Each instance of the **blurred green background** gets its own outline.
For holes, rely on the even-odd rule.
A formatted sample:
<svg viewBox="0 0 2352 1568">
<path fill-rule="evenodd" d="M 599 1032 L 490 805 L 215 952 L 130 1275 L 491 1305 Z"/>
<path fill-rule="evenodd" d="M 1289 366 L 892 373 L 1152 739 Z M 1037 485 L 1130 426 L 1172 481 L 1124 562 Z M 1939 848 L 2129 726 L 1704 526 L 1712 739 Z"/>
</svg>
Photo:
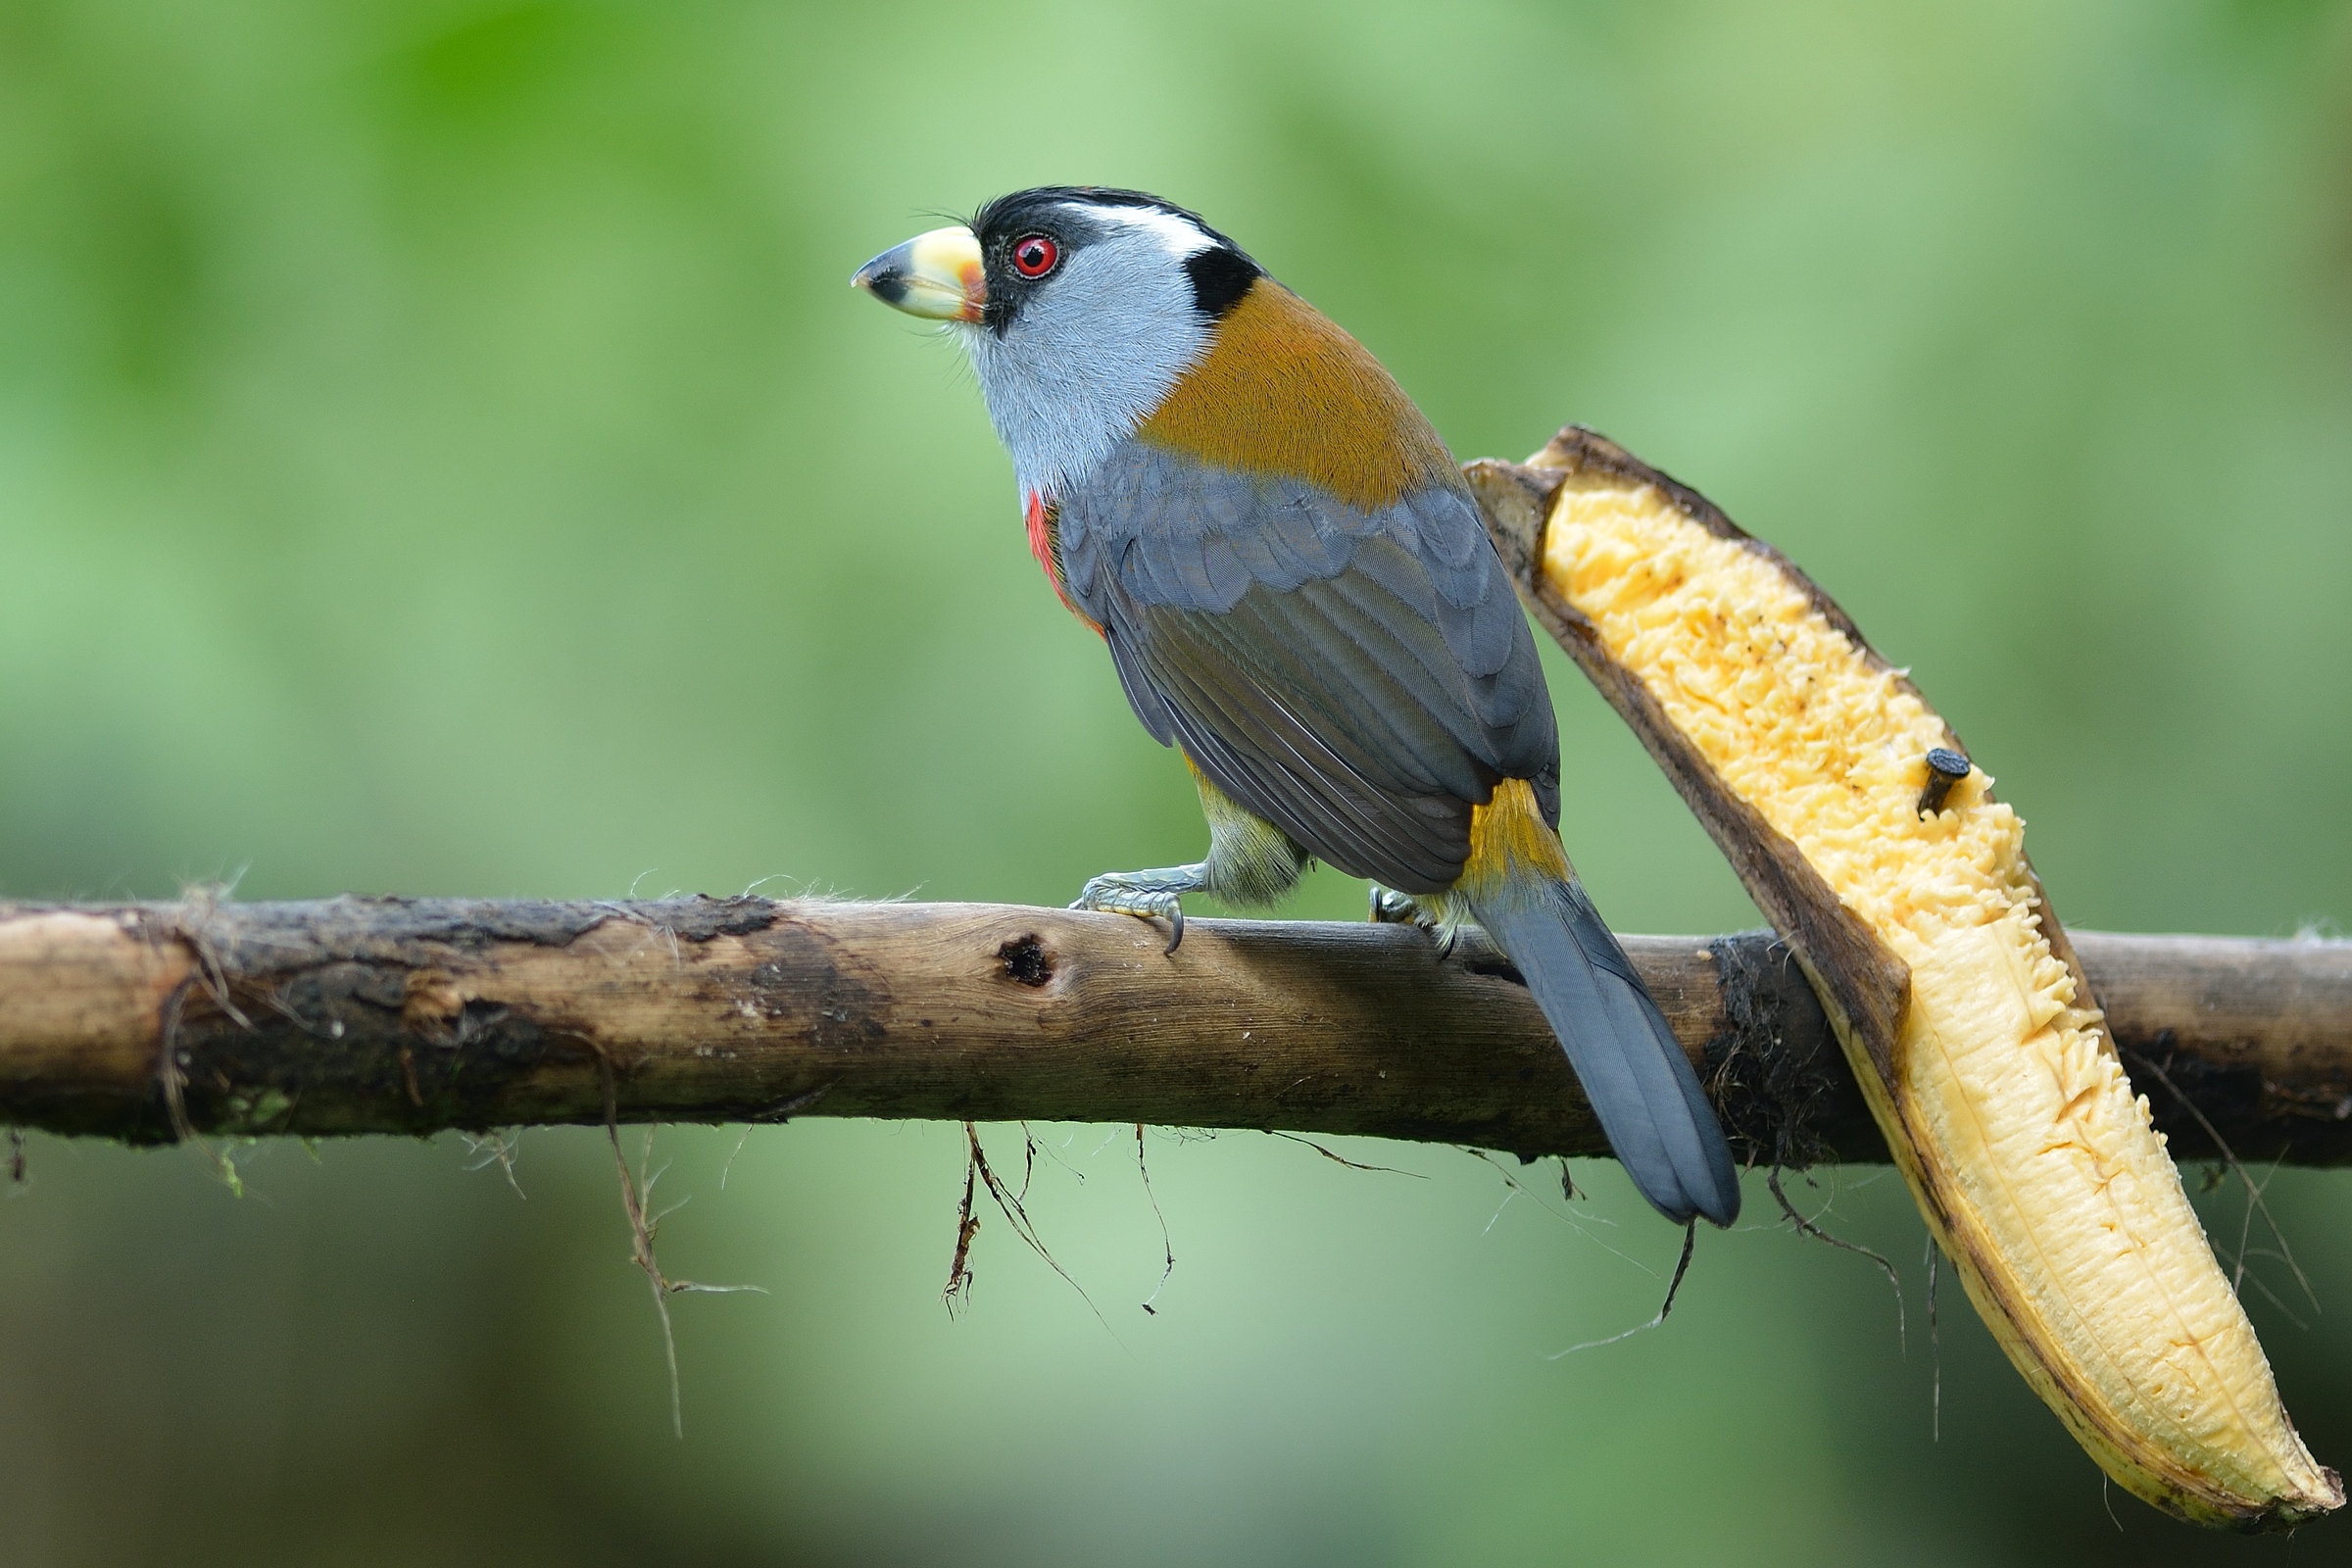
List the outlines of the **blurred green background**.
<svg viewBox="0 0 2352 1568">
<path fill-rule="evenodd" d="M 1524 455 L 1570 417 L 1603 428 L 1791 552 L 1919 678 L 2033 822 L 2035 858 L 2076 924 L 2286 935 L 2352 905 L 2352 15 L 2340 4 L 928 5 L 0 0 L 0 896 L 147 897 L 225 876 L 249 899 L 359 891 L 560 896 L 791 890 L 1061 903 L 1094 871 L 1190 858 L 1202 835 L 1183 768 L 1134 726 L 1098 644 L 1057 609 L 1024 548 L 1008 472 L 955 351 L 845 287 L 852 267 L 949 210 L 1044 180 L 1140 184 L 1199 208 L 1381 353 L 1462 455 Z M 1710 1237 L 1667 1329 L 1549 1361 L 1649 1315 L 1678 1240 L 1598 1164 L 1576 1204 L 1453 1150 L 1348 1146 L 1414 1175 L 1358 1173 L 1265 1137 L 1152 1134 L 1148 1153 L 1178 1261 L 1150 1317 L 1161 1239 L 1120 1129 L 1050 1128 L 1030 1210 L 1104 1320 L 985 1213 L 968 1311 L 941 1309 L 962 1153 L 954 1126 L 808 1123 L 737 1135 L 667 1132 L 670 1270 L 769 1292 L 677 1303 L 687 1437 L 671 1439 L 658 1332 L 595 1135 L 525 1134 L 514 1190 L 455 1142 L 255 1149 L 238 1201 L 192 1155 L 32 1141 L 29 1184 L 0 1206 L 0 1559 L 58 1563 L 2132 1562 L 2341 1558 L 2341 1523 L 2281 1543 L 2205 1537 L 2114 1494 L 2005 1366 L 1955 1290 L 1942 1302 L 1938 1442 L 1918 1221 L 1891 1175 L 1858 1167 L 1797 1194 L 1903 1265 L 1909 1333 L 1872 1266 L 1776 1228 L 1759 1185 L 1742 1231 Z M 1754 924 L 1754 910 L 1649 764 L 1573 672 L 1559 664 L 1571 849 L 1617 925 L 1695 933 Z M 2327 1311 L 2252 1301 L 2292 1408 L 2323 1459 L 2352 1460 L 2348 1178 L 2285 1171 L 2270 1191 Z M 1298 911 L 1354 916 L 1361 887 L 1323 873 Z M 2242 1200 L 2205 1200 L 2232 1238 Z"/>
</svg>

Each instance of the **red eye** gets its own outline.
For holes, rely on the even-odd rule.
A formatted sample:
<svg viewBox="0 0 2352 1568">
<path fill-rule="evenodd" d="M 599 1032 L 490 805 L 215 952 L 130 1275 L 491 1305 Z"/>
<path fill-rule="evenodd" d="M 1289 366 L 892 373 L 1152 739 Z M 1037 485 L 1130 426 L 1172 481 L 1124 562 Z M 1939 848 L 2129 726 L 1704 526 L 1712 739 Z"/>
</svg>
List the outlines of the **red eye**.
<svg viewBox="0 0 2352 1568">
<path fill-rule="evenodd" d="M 1051 272 L 1058 262 L 1059 252 L 1056 242 L 1044 234 L 1031 234 L 1017 240 L 1012 249 L 1012 262 L 1017 271 L 1026 278 L 1040 278 Z"/>
</svg>

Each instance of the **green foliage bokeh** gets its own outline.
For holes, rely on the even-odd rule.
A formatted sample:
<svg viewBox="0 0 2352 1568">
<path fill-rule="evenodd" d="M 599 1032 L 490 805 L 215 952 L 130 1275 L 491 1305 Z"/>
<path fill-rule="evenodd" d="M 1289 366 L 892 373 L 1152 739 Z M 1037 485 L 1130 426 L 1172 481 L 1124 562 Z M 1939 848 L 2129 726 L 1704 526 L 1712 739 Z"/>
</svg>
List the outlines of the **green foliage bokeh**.
<svg viewBox="0 0 2352 1568">
<path fill-rule="evenodd" d="M 1524 455 L 1568 418 L 1601 427 L 1790 552 L 1923 683 L 2032 822 L 2035 860 L 2076 924 L 2282 935 L 2347 913 L 2352 835 L 2352 17 L 2341 4 L 1788 5 L 746 4 L 0 0 L 0 897 L 144 897 L 227 877 L 250 899 L 355 891 L 570 897 L 745 888 L 1060 903 L 1093 871 L 1192 858 L 1202 835 L 1182 767 L 1135 727 L 1098 644 L 1058 611 L 1024 549 L 1008 472 L 955 352 L 845 287 L 853 266 L 947 211 L 1045 180 L 1137 184 L 1196 206 L 1379 352 L 1462 455 Z M 1044 1129 L 1031 1213 L 1104 1321 L 984 1211 L 970 1310 L 940 1309 L 962 1150 L 956 1128 L 810 1123 L 735 1135 L 668 1133 L 671 1271 L 771 1292 L 678 1302 L 687 1441 L 670 1440 L 660 1346 L 598 1138 L 526 1135 L 514 1192 L 453 1143 L 250 1150 L 241 1203 L 186 1157 L 33 1141 L 29 1186 L 0 1209 L 0 1516 L 7 1562 L 729 1562 L 2186 1561 L 2285 1551 L 2176 1528 L 2102 1484 L 1948 1291 L 1930 1356 L 1919 1225 L 1891 1175 L 1855 1169 L 1796 1194 L 1903 1267 L 1908 1324 L 1869 1264 L 1777 1230 L 1759 1187 L 1745 1231 L 1711 1237 L 1667 1329 L 1551 1361 L 1648 1315 L 1677 1244 L 1602 1163 L 1522 1179 L 1448 1150 L 1351 1150 L 1413 1175 L 1363 1174 L 1256 1136 L 1147 1140 L 1178 1263 L 1148 1317 L 1162 1249 L 1126 1129 Z M 1618 926 L 1697 932 L 1754 923 L 1738 884 L 1617 722 L 1560 663 L 1569 847 Z M 2352 1455 L 2352 1370 L 2276 1258 L 2253 1304 L 2296 1416 L 2325 1460 Z M 2270 1191 L 2326 1307 L 2352 1299 L 2339 1175 L 2289 1171 Z M 1362 888 L 1323 873 L 1298 911 L 1353 917 Z"/>
</svg>

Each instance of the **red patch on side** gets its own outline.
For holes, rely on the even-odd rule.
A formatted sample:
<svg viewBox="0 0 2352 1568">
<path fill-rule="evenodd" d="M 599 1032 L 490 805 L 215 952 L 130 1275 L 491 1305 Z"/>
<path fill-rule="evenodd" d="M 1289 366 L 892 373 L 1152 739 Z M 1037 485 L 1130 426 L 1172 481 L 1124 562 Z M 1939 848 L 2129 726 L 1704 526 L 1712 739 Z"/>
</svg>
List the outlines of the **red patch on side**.
<svg viewBox="0 0 2352 1568">
<path fill-rule="evenodd" d="M 1063 606 L 1101 636 L 1102 629 L 1071 600 L 1064 586 L 1059 558 L 1057 531 L 1057 507 L 1046 501 L 1039 493 L 1031 492 L 1026 499 L 1025 521 L 1030 548 Z"/>
<path fill-rule="evenodd" d="M 1059 590 L 1057 563 L 1054 560 L 1054 545 L 1047 506 L 1039 492 L 1030 492 L 1026 498 L 1025 520 L 1030 550 Z"/>
</svg>

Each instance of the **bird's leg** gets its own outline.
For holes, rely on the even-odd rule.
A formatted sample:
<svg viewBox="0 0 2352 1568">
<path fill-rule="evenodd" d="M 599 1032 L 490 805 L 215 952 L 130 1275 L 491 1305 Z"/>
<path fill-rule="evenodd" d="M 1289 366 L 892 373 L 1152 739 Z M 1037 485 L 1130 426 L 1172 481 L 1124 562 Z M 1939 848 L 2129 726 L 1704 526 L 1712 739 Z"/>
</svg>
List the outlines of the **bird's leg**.
<svg viewBox="0 0 2352 1568">
<path fill-rule="evenodd" d="M 1437 941 L 1441 958 L 1449 956 L 1461 931 L 1470 923 L 1463 901 L 1441 894 L 1420 899 L 1375 883 L 1370 888 L 1370 921 L 1413 925 L 1430 934 Z"/>
<path fill-rule="evenodd" d="M 1193 771 L 1212 836 L 1209 856 L 1200 863 L 1142 871 L 1104 873 L 1090 880 L 1071 907 L 1168 919 L 1172 930 L 1166 952 L 1174 953 L 1182 942 L 1184 918 L 1181 900 L 1187 893 L 1205 892 L 1227 904 L 1250 907 L 1273 904 L 1289 893 L 1311 862 L 1307 853 L 1280 828 L 1234 801 L 1195 767 Z"/>
</svg>

